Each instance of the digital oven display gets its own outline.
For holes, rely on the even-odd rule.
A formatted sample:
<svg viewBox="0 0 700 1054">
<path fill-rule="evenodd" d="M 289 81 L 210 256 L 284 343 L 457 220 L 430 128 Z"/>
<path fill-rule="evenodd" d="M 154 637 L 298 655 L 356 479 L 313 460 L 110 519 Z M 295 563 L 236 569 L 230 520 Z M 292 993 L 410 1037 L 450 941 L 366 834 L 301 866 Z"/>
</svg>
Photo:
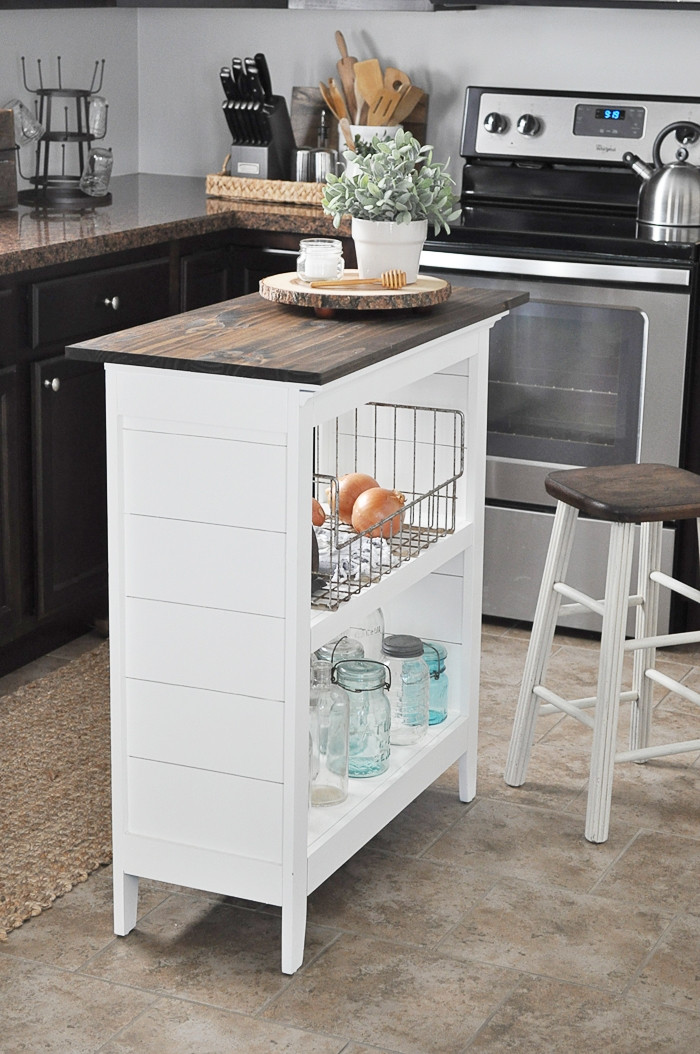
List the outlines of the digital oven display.
<svg viewBox="0 0 700 1054">
<path fill-rule="evenodd" d="M 645 111 L 644 107 L 620 107 L 613 104 L 608 105 L 590 104 L 578 104 L 575 109 L 574 126 L 573 131 L 574 135 L 600 137 L 612 136 L 622 138 L 636 139 L 642 137 L 644 128 Z"/>
<path fill-rule="evenodd" d="M 599 108 L 595 110 L 595 116 L 596 120 L 611 121 L 624 121 L 626 113 L 624 109 L 609 107 Z"/>
</svg>

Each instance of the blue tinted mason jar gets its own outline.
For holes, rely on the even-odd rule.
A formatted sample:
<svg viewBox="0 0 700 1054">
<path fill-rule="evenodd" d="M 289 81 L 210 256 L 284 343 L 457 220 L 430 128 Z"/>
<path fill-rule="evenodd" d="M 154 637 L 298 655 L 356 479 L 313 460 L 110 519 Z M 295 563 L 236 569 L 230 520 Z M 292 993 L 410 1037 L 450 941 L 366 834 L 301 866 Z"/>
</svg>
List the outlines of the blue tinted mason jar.
<svg viewBox="0 0 700 1054">
<path fill-rule="evenodd" d="M 416 743 L 426 734 L 428 726 L 430 679 L 427 665 L 423 657 L 423 642 L 415 636 L 403 634 L 394 634 L 384 636 L 382 651 L 383 660 L 389 668 L 391 673 L 389 694 L 391 706 L 391 744 L 396 745 L 410 745 Z"/>
<path fill-rule="evenodd" d="M 430 677 L 429 700 L 429 725 L 440 723 L 446 719 L 448 704 L 448 678 L 445 671 L 446 663 L 446 649 L 444 645 L 438 642 L 423 640 L 423 656 L 428 667 Z"/>
<path fill-rule="evenodd" d="M 388 769 L 390 750 L 391 707 L 386 689 L 388 685 L 388 670 L 383 664 L 374 661 L 357 659 L 341 661 L 333 666 L 333 680 L 347 692 L 349 698 L 350 714 L 348 773 L 351 777 L 360 778 L 377 775 Z"/>
</svg>

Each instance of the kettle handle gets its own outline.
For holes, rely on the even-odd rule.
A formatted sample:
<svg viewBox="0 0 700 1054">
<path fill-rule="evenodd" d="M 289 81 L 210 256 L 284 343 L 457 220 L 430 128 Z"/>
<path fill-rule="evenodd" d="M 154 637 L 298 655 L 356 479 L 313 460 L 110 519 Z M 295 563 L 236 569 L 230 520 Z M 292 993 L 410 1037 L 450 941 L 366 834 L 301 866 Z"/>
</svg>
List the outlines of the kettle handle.
<svg viewBox="0 0 700 1054">
<path fill-rule="evenodd" d="M 660 152 L 661 144 L 667 135 L 671 132 L 680 129 L 692 129 L 700 136 L 700 125 L 692 121 L 676 121 L 663 128 L 658 134 L 654 142 L 652 154 L 654 167 L 658 169 L 662 167 Z"/>
</svg>

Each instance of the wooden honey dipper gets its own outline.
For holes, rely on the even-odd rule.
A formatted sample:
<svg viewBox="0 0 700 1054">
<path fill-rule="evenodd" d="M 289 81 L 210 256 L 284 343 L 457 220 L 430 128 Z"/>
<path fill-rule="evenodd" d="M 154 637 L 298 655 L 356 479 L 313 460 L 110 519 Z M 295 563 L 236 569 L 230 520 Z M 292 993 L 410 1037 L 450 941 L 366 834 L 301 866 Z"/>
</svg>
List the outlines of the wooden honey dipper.
<svg viewBox="0 0 700 1054">
<path fill-rule="evenodd" d="M 352 285 L 373 285 L 380 284 L 383 288 L 400 289 L 407 285 L 405 270 L 391 269 L 382 273 L 380 277 L 364 278 L 346 278 L 315 280 L 310 282 L 310 288 L 334 287 Z"/>
</svg>

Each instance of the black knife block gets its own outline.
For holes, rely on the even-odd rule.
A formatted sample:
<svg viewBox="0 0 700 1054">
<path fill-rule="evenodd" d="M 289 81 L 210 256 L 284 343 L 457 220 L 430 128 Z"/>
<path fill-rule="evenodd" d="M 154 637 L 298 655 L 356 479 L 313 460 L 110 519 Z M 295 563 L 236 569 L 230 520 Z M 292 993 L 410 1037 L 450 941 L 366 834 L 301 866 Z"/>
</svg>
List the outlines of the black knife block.
<svg viewBox="0 0 700 1054">
<path fill-rule="evenodd" d="M 264 143 L 233 143 L 231 147 L 230 160 L 230 175 L 242 178 L 256 178 L 272 180 L 290 179 L 292 153 L 295 147 L 294 137 L 285 97 L 272 95 L 272 100 L 265 111 L 269 126 L 269 134 Z"/>
</svg>

